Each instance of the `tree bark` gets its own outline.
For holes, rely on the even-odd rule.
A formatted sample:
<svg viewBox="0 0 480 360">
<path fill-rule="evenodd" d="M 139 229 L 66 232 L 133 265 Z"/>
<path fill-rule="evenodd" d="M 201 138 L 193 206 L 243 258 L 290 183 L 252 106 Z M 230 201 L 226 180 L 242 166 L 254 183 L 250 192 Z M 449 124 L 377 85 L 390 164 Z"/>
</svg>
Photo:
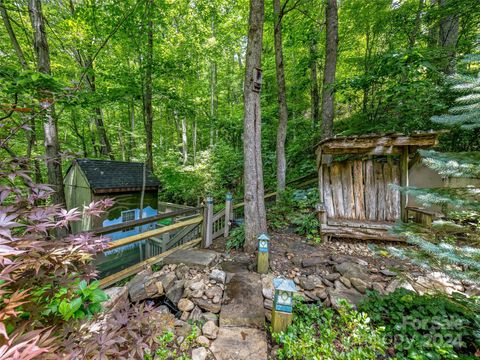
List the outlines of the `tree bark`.
<svg viewBox="0 0 480 360">
<path fill-rule="evenodd" d="M 135 136 L 134 138 L 135 130 L 135 108 L 134 99 L 133 96 L 131 102 L 129 105 L 129 116 L 130 122 L 129 143 L 129 147 L 128 162 L 134 156 L 135 142 Z"/>
<path fill-rule="evenodd" d="M 152 21 L 153 13 L 153 0 L 150 0 L 148 5 L 149 9 L 148 32 L 146 65 L 145 82 L 145 121 L 146 143 L 146 167 L 153 172 L 153 148 L 152 150 L 153 142 L 153 111 L 152 98 L 153 94 L 152 81 L 153 53 L 153 19 Z"/>
<path fill-rule="evenodd" d="M 313 126 L 317 126 L 320 117 L 319 106 L 320 100 L 318 83 L 317 64 L 317 46 L 316 41 L 311 44 L 310 50 L 310 54 L 311 58 L 310 65 L 311 87 L 311 117 Z"/>
<path fill-rule="evenodd" d="M 273 0 L 274 14 L 274 36 L 275 52 L 276 74 L 278 90 L 279 118 L 279 122 L 277 132 L 276 148 L 277 168 L 277 190 L 279 193 L 285 191 L 286 177 L 286 163 L 285 146 L 287 131 L 288 113 L 285 78 L 283 55 L 282 38 L 282 21 L 283 13 L 281 7 L 280 0 Z"/>
<path fill-rule="evenodd" d="M 186 117 L 184 116 L 183 115 L 181 123 L 182 141 L 182 151 L 183 165 L 186 165 L 188 161 L 188 149 L 187 132 L 187 128 Z"/>
<path fill-rule="evenodd" d="M 2 0 L 0 0 L 0 13 L 2 17 L 3 21 L 11 42 L 23 69 L 25 70 L 28 69 L 28 64 L 26 60 L 23 52 L 18 42 L 17 38 L 13 29 L 11 23 L 6 7 Z"/>
<path fill-rule="evenodd" d="M 417 37 L 420 32 L 421 22 L 421 18 L 425 3 L 425 0 L 419 0 L 418 8 L 415 19 L 414 27 L 410 35 L 409 40 L 409 48 L 411 49 L 415 46 Z"/>
<path fill-rule="evenodd" d="M 254 85 L 256 74 L 256 69 L 260 69 L 261 65 L 262 42 L 264 18 L 264 0 L 250 0 L 249 29 L 246 56 L 246 68 L 244 86 L 244 175 L 245 189 L 244 200 L 245 204 L 244 208 L 245 220 L 245 250 L 252 253 L 257 247 L 257 236 L 267 230 L 264 198 L 263 174 L 261 152 L 261 123 L 260 96 L 259 92 L 254 89 Z"/>
<path fill-rule="evenodd" d="M 333 136 L 334 104 L 334 87 L 336 71 L 338 40 L 338 23 L 337 0 L 327 0 L 326 13 L 326 49 L 324 75 L 322 94 L 322 138 L 327 138 Z"/>
<path fill-rule="evenodd" d="M 57 121 L 55 115 L 54 107 L 50 92 L 45 89 L 39 89 L 39 91 L 42 115 L 44 124 L 44 141 L 46 158 L 48 182 L 54 190 L 52 198 L 53 203 L 65 207 L 65 200 L 60 151 L 58 136 Z M 45 22 L 43 17 L 41 0 L 29 0 L 29 13 L 34 33 L 34 47 L 37 59 L 37 71 L 46 74 L 51 75 L 49 48 L 45 28 Z"/>
<path fill-rule="evenodd" d="M 446 13 L 440 21 L 439 34 L 439 46 L 444 47 L 446 57 L 442 65 L 443 70 L 445 74 L 450 74 L 454 73 L 456 65 L 455 59 L 456 49 L 459 33 L 459 15 L 452 12 L 452 10 L 448 8 L 452 2 L 448 0 L 440 0 L 439 3 Z"/>
</svg>

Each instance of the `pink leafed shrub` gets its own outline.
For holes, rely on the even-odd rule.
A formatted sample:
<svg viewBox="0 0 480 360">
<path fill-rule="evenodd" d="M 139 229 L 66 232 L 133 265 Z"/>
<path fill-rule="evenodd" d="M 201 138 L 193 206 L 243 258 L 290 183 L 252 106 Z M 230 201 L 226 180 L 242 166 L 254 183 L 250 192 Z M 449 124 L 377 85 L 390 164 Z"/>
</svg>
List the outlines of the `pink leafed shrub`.
<svg viewBox="0 0 480 360">
<path fill-rule="evenodd" d="M 24 161 L 18 160 L 0 161 L 0 359 L 30 359 L 40 355 L 48 357 L 53 354 L 58 345 L 55 334 L 63 320 L 52 311 L 52 300 L 69 302 L 77 290 L 79 281 L 84 280 L 88 281 L 96 276 L 92 261 L 94 254 L 105 248 L 105 239 L 86 233 L 74 235 L 67 235 L 70 222 L 79 221 L 84 216 L 98 216 L 113 203 L 109 199 L 89 204 L 83 209 L 66 210 L 48 202 L 53 191 L 49 186 L 33 183 Z"/>
</svg>

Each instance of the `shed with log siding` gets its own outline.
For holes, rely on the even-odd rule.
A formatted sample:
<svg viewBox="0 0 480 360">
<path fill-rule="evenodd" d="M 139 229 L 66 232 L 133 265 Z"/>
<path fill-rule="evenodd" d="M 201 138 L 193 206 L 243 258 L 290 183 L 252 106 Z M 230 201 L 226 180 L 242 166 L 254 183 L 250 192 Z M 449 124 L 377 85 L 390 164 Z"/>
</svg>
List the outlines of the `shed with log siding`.
<svg viewBox="0 0 480 360">
<path fill-rule="evenodd" d="M 338 137 L 326 139 L 319 143 L 316 150 L 317 160 L 319 197 L 318 214 L 323 238 L 337 237 L 363 239 L 400 240 L 395 234 L 389 234 L 389 230 L 399 218 L 406 220 L 407 214 L 408 198 L 399 191 L 398 186 L 408 186 L 409 169 L 419 158 L 417 150 L 421 148 L 429 148 L 437 145 L 439 133 L 433 132 L 423 132 L 410 135 L 396 134 L 372 134 L 360 136 Z"/>
</svg>

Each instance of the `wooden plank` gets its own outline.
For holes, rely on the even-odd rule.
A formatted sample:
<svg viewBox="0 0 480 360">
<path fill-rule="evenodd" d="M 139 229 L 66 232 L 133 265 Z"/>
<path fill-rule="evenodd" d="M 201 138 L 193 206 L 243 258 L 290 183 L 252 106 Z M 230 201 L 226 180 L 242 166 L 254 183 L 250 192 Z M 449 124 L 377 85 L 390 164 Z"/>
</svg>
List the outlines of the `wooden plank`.
<svg viewBox="0 0 480 360">
<path fill-rule="evenodd" d="M 391 229 L 395 222 L 381 221 L 383 222 L 375 221 L 364 220 L 360 221 L 358 220 L 342 219 L 328 219 L 327 224 L 329 226 L 348 227 L 355 228 L 376 229 L 383 230 L 387 231 L 387 230 Z"/>
<path fill-rule="evenodd" d="M 400 157 L 400 185 L 403 187 L 409 187 L 409 175 L 408 177 L 409 171 L 409 151 L 408 147 L 405 147 L 401 156 Z M 400 193 L 400 212 L 402 221 L 407 222 L 407 213 L 406 208 L 408 205 L 408 196 L 404 193 Z"/>
<path fill-rule="evenodd" d="M 355 218 L 359 220 L 366 220 L 365 207 L 364 179 L 363 163 L 361 160 L 357 160 L 353 162 L 353 185 L 355 208 Z"/>
<path fill-rule="evenodd" d="M 332 196 L 334 208 L 334 216 L 336 217 L 345 218 L 345 211 L 343 201 L 343 196 L 342 187 L 343 189 L 341 174 L 341 164 L 337 162 L 333 162 L 330 167 L 330 176 L 331 182 Z"/>
<path fill-rule="evenodd" d="M 353 186 L 352 171 L 353 163 L 350 161 L 344 161 L 341 167 L 341 174 L 343 189 L 342 188 L 343 199 L 345 218 L 351 219 L 355 219 L 355 208 L 354 191 Z"/>
<path fill-rule="evenodd" d="M 213 222 L 215 222 L 219 220 L 221 218 L 225 216 L 225 209 L 222 209 L 213 216 Z"/>
<path fill-rule="evenodd" d="M 165 213 L 160 214 L 153 216 L 136 220 L 126 222 L 119 224 L 92 230 L 95 235 L 102 235 L 141 225 L 147 224 L 161 220 L 193 212 L 196 212 L 202 209 L 200 206 L 196 208 L 182 209 L 181 210 Z"/>
<path fill-rule="evenodd" d="M 406 240 L 398 235 L 389 233 L 388 231 L 380 229 L 354 228 L 350 227 L 332 226 L 323 226 L 321 230 L 322 236 L 324 235 L 336 237 L 341 238 L 350 238 L 362 240 L 370 240 L 393 241 L 403 242 Z"/>
<path fill-rule="evenodd" d="M 393 189 L 391 185 L 393 180 L 393 166 L 390 161 L 383 165 L 385 188 L 385 220 L 390 221 L 395 221 L 394 213 L 394 209 L 395 205 L 393 201 Z"/>
<path fill-rule="evenodd" d="M 327 213 L 327 217 L 333 217 L 335 216 L 335 212 L 333 202 L 331 186 L 330 173 L 330 168 L 327 166 L 323 166 L 323 173 L 324 195 L 324 205 Z"/>
<path fill-rule="evenodd" d="M 111 249 L 116 248 L 139 241 L 145 239 L 162 234 L 174 231 L 189 225 L 196 224 L 202 222 L 203 218 L 202 216 L 198 216 L 198 217 L 185 221 L 170 225 L 157 229 L 149 231 L 139 234 L 124 238 L 107 244 L 107 249 Z"/>
<path fill-rule="evenodd" d="M 393 189 L 392 187 L 392 220 L 397 221 L 400 217 L 400 193 L 398 189 L 394 187 Z M 392 169 L 392 184 L 394 184 L 398 186 L 400 185 L 400 168 L 398 164 L 393 164 Z"/>
<path fill-rule="evenodd" d="M 148 259 L 140 263 L 136 264 L 121 271 L 111 275 L 99 280 L 100 288 L 105 288 L 116 283 L 117 282 L 124 279 L 129 276 L 133 275 L 141 271 L 146 267 L 157 263 L 161 261 L 162 259 L 178 250 L 187 249 L 193 247 L 201 243 L 201 237 L 196 239 L 182 245 L 169 250 L 154 257 Z"/>
<path fill-rule="evenodd" d="M 376 220 L 381 221 L 385 220 L 385 183 L 383 173 L 383 164 L 379 162 L 374 162 L 375 184 L 377 203 Z"/>
<path fill-rule="evenodd" d="M 377 206 L 377 195 L 375 187 L 375 176 L 373 164 L 373 160 L 368 160 L 364 162 L 365 168 L 364 172 L 365 182 L 365 202 L 366 218 L 369 220 L 376 220 Z"/>
</svg>

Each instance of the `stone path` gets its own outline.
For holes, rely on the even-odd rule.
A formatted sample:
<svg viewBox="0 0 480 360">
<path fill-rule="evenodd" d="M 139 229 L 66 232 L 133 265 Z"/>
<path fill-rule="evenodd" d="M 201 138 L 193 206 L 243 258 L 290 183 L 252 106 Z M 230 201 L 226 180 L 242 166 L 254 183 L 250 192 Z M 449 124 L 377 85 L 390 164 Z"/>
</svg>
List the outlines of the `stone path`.
<svg viewBox="0 0 480 360">
<path fill-rule="evenodd" d="M 188 249 L 184 250 L 179 250 L 174 252 L 163 260 L 163 264 L 183 264 L 189 267 L 200 268 L 205 268 L 213 264 L 217 257 L 218 253 L 214 251 L 205 249 Z"/>
<path fill-rule="evenodd" d="M 225 293 L 226 300 L 223 305 L 220 314 L 220 326 L 217 338 L 211 345 L 210 349 L 217 360 L 266 360 L 268 356 L 268 347 L 265 329 L 265 317 L 263 306 L 262 284 L 260 274 L 249 272 L 245 265 L 241 263 L 226 263 L 221 267 L 228 272 L 231 278 L 226 286 Z"/>
</svg>

